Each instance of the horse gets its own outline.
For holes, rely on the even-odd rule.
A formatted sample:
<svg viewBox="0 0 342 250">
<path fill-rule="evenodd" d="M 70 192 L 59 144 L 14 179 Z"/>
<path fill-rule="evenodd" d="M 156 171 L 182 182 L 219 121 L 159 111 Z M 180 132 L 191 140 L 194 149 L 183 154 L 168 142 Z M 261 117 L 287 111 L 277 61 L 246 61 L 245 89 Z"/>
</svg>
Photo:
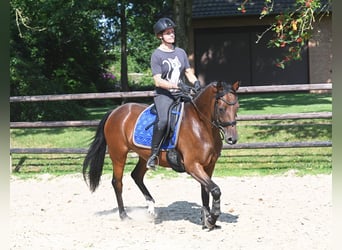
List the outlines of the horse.
<svg viewBox="0 0 342 250">
<path fill-rule="evenodd" d="M 201 189 L 202 208 L 201 213 L 202 228 L 210 230 L 217 228 L 216 222 L 220 214 L 220 200 L 221 192 L 219 187 L 212 179 L 212 175 L 223 145 L 223 138 L 226 143 L 231 145 L 236 143 L 238 139 L 236 116 L 239 106 L 237 91 L 239 87 L 239 81 L 232 83 L 221 81 L 216 81 L 210 83 L 201 89 L 197 95 L 184 104 L 184 110 L 176 147 L 186 172 L 200 183 Z M 128 153 L 133 151 L 137 154 L 139 159 L 130 175 L 144 196 L 148 205 L 147 209 L 153 216 L 155 201 L 144 184 L 144 176 L 147 171 L 146 162 L 152 151 L 148 148 L 142 148 L 135 145 L 133 139 L 134 126 L 140 114 L 146 109 L 147 105 L 133 102 L 123 104 L 115 109 L 107 112 L 99 123 L 94 138 L 91 143 L 83 163 L 83 178 L 93 193 L 99 185 L 102 173 L 105 155 L 107 150 L 112 163 L 113 173 L 111 183 L 115 193 L 118 207 L 119 215 L 122 220 L 129 218 L 125 209 L 122 194 L 124 168 Z M 165 150 L 161 151 L 159 157 L 159 166 L 170 167 Z M 212 197 L 212 209 L 209 205 L 210 193 Z"/>
</svg>

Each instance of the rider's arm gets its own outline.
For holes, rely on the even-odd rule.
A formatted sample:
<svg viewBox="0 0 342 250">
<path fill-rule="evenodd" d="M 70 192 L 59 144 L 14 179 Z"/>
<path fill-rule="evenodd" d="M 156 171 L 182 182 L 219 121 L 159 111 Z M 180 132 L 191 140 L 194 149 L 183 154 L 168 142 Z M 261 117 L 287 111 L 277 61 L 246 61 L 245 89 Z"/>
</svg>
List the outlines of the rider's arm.
<svg viewBox="0 0 342 250">
<path fill-rule="evenodd" d="M 196 92 L 200 91 L 200 90 L 202 87 L 200 82 L 195 75 L 192 69 L 191 68 L 187 68 L 185 71 L 185 74 L 187 78 L 193 85 Z"/>
<path fill-rule="evenodd" d="M 177 83 L 172 83 L 166 80 L 161 78 L 161 74 L 157 74 L 153 76 L 154 82 L 156 87 L 158 87 L 166 89 L 178 89 Z"/>
<path fill-rule="evenodd" d="M 195 82 L 198 81 L 198 80 L 193 71 L 191 68 L 187 68 L 186 70 L 185 68 L 185 75 L 191 84 L 192 82 L 193 86 Z"/>
</svg>

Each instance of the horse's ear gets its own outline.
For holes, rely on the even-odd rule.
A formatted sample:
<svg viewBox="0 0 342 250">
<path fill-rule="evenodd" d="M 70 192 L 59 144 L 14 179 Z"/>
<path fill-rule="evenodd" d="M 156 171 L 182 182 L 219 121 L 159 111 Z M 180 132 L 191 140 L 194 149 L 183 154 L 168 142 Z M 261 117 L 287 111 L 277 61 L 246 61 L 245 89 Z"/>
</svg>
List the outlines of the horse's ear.
<svg viewBox="0 0 342 250">
<path fill-rule="evenodd" d="M 224 83 L 220 80 L 216 82 L 215 83 L 216 88 L 222 88 L 223 84 Z"/>
<path fill-rule="evenodd" d="M 233 86 L 234 91 L 237 91 L 238 90 L 240 85 L 240 81 L 235 81 L 237 82 L 233 83 L 232 88 Z"/>
</svg>

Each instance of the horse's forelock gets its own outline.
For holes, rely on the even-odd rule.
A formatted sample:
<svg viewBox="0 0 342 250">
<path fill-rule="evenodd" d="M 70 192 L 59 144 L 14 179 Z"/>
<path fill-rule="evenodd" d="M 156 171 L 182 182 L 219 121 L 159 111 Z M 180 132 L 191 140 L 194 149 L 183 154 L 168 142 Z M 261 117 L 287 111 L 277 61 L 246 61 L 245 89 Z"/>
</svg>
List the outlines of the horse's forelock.
<svg viewBox="0 0 342 250">
<path fill-rule="evenodd" d="M 235 92 L 234 87 L 233 89 L 233 84 L 225 82 L 226 81 L 219 81 L 211 83 L 216 87 L 217 91 L 217 97 L 221 97 L 225 95 L 227 93 L 231 92 Z"/>
</svg>

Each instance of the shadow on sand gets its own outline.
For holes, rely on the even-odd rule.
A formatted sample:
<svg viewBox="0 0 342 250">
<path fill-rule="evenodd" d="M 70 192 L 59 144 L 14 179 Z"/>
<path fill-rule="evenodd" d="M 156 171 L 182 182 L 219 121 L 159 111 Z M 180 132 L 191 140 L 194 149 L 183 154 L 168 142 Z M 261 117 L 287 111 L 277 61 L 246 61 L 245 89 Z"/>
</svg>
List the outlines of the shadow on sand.
<svg viewBox="0 0 342 250">
<path fill-rule="evenodd" d="M 158 224 L 167 221 L 187 220 L 193 223 L 198 225 L 202 225 L 201 218 L 201 212 L 202 206 L 196 203 L 184 201 L 177 201 L 166 207 L 157 207 L 156 210 L 157 215 L 155 219 L 155 223 Z M 237 223 L 238 216 L 223 212 L 218 219 L 218 222 L 233 223 Z"/>
<path fill-rule="evenodd" d="M 156 214 L 154 220 L 155 224 L 160 224 L 166 221 L 180 221 L 185 220 L 198 225 L 202 225 L 201 218 L 201 211 L 202 207 L 198 204 L 193 202 L 181 201 L 177 201 L 165 207 L 156 207 L 155 210 Z M 131 206 L 126 208 L 127 215 L 134 219 L 134 213 L 145 213 L 147 217 L 148 215 L 146 206 Z M 228 213 L 222 212 L 219 218 L 218 217 L 218 222 L 231 223 L 237 223 L 239 216 Z M 95 215 L 100 216 L 105 216 L 109 215 L 114 214 L 118 216 L 118 208 L 108 210 L 104 210 L 96 212 Z"/>
</svg>

